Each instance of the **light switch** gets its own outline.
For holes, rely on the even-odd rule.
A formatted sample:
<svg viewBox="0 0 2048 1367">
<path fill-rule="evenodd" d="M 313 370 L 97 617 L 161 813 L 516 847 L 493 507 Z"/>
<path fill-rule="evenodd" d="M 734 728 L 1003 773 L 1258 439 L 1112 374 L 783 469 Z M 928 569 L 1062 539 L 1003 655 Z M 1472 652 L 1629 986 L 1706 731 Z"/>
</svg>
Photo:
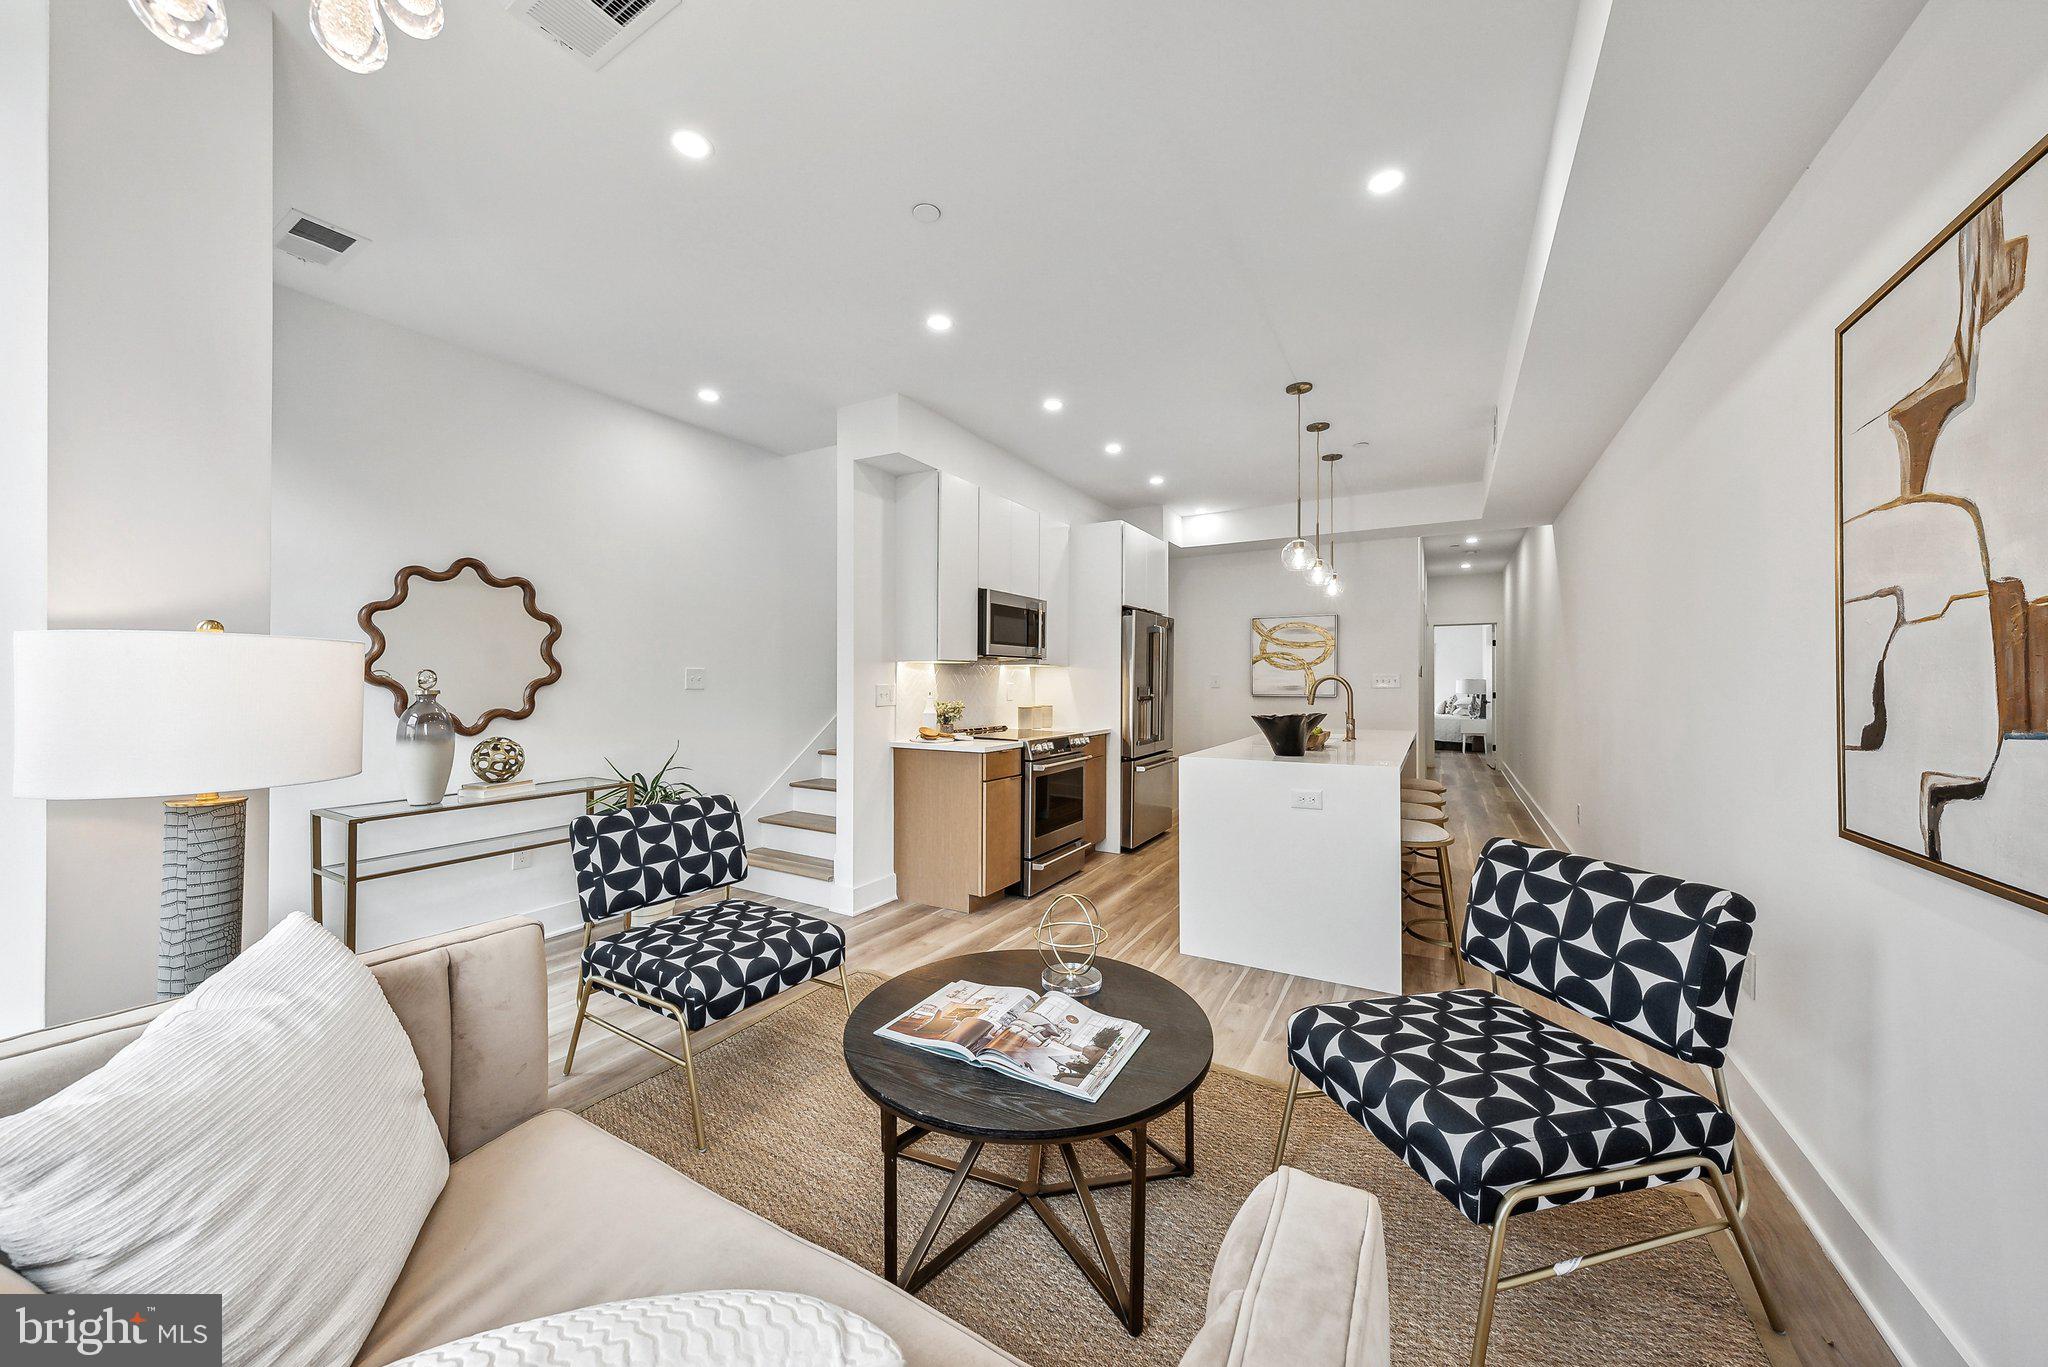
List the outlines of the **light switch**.
<svg viewBox="0 0 2048 1367">
<path fill-rule="evenodd" d="M 1291 795 L 1291 809 L 1299 811 L 1323 811 L 1323 794 L 1321 790 L 1294 790 Z"/>
<path fill-rule="evenodd" d="M 886 708 L 894 707 L 896 690 L 893 684 L 876 685 L 875 692 L 875 706 Z"/>
<path fill-rule="evenodd" d="M 703 667 L 687 667 L 685 671 L 685 690 L 704 690 L 707 685 L 707 670 Z"/>
<path fill-rule="evenodd" d="M 1219 689 L 1221 685 L 1220 682 L 1220 675 L 1213 674 L 1209 676 L 1208 688 L 1213 689 Z"/>
<path fill-rule="evenodd" d="M 1375 674 L 1372 680 L 1372 687 L 1376 689 L 1396 689 L 1400 687 L 1400 680 L 1398 675 L 1392 674 Z"/>
</svg>

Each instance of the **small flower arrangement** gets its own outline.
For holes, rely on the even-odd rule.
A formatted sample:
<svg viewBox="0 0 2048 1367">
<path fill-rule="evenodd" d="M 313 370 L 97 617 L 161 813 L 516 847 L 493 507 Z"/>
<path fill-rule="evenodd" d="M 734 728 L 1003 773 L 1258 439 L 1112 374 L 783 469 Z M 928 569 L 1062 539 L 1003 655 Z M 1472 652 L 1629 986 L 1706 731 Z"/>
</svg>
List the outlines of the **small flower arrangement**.
<svg viewBox="0 0 2048 1367">
<path fill-rule="evenodd" d="M 964 714 L 964 702 L 955 700 L 935 702 L 935 712 L 940 725 L 940 730 L 951 733 Z"/>
</svg>

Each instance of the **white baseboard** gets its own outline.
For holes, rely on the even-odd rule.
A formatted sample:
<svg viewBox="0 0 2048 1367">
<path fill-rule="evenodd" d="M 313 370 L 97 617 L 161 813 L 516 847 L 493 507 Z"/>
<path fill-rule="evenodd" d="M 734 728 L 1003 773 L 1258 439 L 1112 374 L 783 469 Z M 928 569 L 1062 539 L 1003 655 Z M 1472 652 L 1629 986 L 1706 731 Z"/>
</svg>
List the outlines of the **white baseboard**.
<svg viewBox="0 0 2048 1367">
<path fill-rule="evenodd" d="M 1554 848 L 1572 853 L 1572 847 L 1533 795 L 1506 764 L 1498 760 L 1498 752 L 1495 752 L 1496 766 L 1518 798 L 1530 813 L 1547 842 Z"/>
<path fill-rule="evenodd" d="M 1980 1367 L 1981 1362 L 1896 1257 L 1870 1231 L 1870 1227 L 1750 1077 L 1731 1059 L 1726 1069 L 1734 1105 L 1748 1149 L 1769 1169 L 1903 1367 Z"/>
<path fill-rule="evenodd" d="M 850 910 L 852 914 L 860 914 L 895 900 L 897 896 L 897 878 L 893 872 L 883 877 L 875 879 L 851 889 Z"/>
</svg>

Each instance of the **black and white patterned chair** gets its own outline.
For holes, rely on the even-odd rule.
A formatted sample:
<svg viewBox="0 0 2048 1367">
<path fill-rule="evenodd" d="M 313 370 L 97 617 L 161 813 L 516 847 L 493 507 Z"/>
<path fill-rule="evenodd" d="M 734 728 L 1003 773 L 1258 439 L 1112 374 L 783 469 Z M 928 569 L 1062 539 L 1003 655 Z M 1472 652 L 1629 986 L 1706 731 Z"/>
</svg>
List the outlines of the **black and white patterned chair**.
<svg viewBox="0 0 2048 1367">
<path fill-rule="evenodd" d="M 582 1024 L 586 1019 L 684 1068 L 696 1146 L 706 1147 L 691 1050 L 690 1033 L 837 968 L 847 1010 L 851 1009 L 843 932 L 825 921 L 782 906 L 731 898 L 682 909 L 636 928 L 633 913 L 739 883 L 748 871 L 741 819 L 730 797 L 717 795 L 580 817 L 570 827 L 570 845 L 585 931 L 579 978 L 578 1008 L 563 1072 L 571 1071 Z M 592 992 L 611 994 L 677 1020 L 681 1033 L 680 1056 L 588 1011 Z M 596 925 L 622 917 L 626 925 L 619 933 L 596 939 Z"/>
<path fill-rule="evenodd" d="M 1291 1016 L 1286 1037 L 1290 1064 L 1309 1089 L 1290 1079 L 1273 1165 L 1283 1160 L 1296 1099 L 1322 1093 L 1373 1133 L 1472 1222 L 1493 1227 L 1471 1362 L 1483 1364 L 1497 1292 L 1687 1238 L 1729 1231 L 1776 1331 L 1780 1315 L 1759 1271 L 1743 1221 L 1747 1200 L 1722 1070 L 1755 910 L 1745 898 L 1729 891 L 1498 837 L 1482 849 L 1470 888 L 1462 945 L 1466 960 L 1678 1059 L 1710 1070 L 1717 1096 L 1713 1100 L 1486 990 L 1466 989 L 1309 1007 Z M 1721 1216 L 1676 1235 L 1661 1235 L 1502 1278 L 1501 1267 L 1510 1215 L 1703 1176 L 1714 1190 Z"/>
</svg>

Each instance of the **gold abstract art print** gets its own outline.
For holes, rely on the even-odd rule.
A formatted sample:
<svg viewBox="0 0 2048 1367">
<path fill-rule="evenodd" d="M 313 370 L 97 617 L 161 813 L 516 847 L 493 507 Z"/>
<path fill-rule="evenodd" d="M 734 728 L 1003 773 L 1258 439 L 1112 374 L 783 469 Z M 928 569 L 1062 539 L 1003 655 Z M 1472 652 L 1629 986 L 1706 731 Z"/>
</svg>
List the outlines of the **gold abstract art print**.
<svg viewBox="0 0 2048 1367">
<path fill-rule="evenodd" d="M 1338 618 L 1334 615 L 1254 617 L 1251 621 L 1251 695 L 1258 697 L 1302 697 L 1308 671 L 1324 674 L 1335 672 Z"/>
<path fill-rule="evenodd" d="M 2042 911 L 2048 906 L 2048 560 L 2048 282 L 2029 242 L 2048 230 L 2048 140 L 2041 142 L 1841 325 L 1836 332 L 1836 570 L 1839 831 L 1842 837 Z"/>
</svg>

